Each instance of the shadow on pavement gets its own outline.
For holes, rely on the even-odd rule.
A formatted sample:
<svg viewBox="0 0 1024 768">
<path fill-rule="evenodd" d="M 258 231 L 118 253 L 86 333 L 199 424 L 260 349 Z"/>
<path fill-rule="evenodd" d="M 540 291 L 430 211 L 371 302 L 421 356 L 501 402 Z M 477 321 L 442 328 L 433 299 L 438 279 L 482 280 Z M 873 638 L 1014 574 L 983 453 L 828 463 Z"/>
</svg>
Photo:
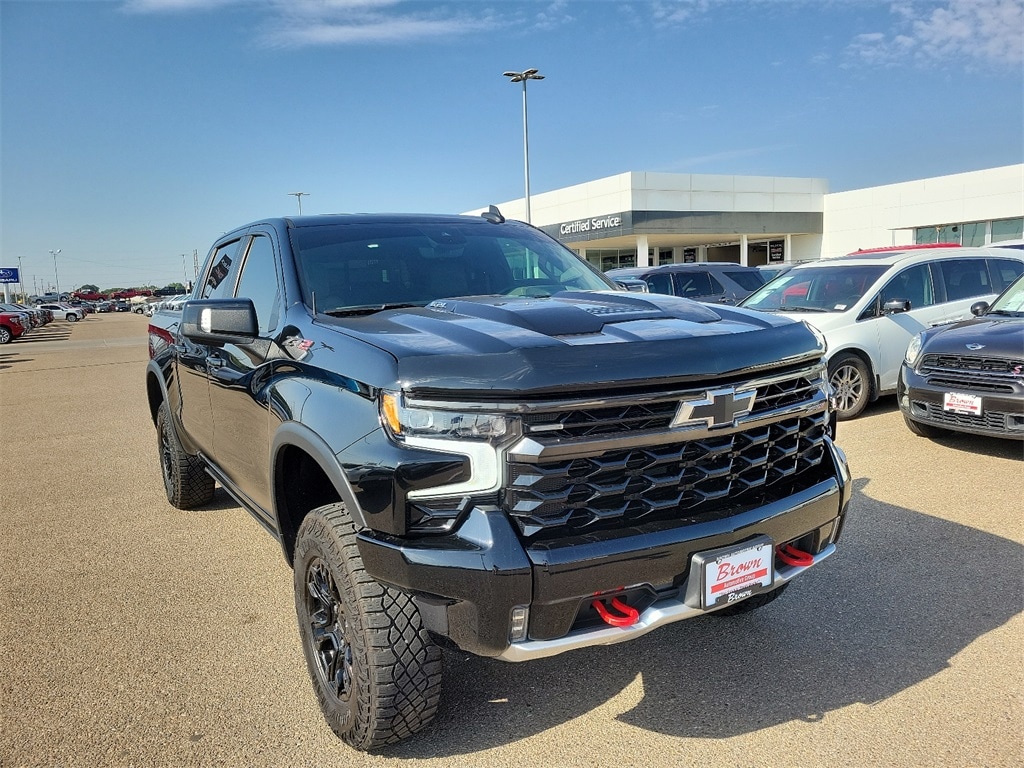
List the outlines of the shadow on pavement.
<svg viewBox="0 0 1024 768">
<path fill-rule="evenodd" d="M 859 479 L 840 550 L 830 559 L 792 584 L 785 597 L 745 617 L 704 617 L 671 625 L 630 643 L 584 650 L 525 664 L 508 664 L 447 651 L 442 705 L 433 726 L 415 739 L 387 750 L 388 756 L 411 759 L 478 752 L 540 733 L 609 703 L 637 680 L 642 686 L 642 698 L 633 708 L 611 717 L 645 730 L 686 738 L 728 738 L 792 721 L 816 721 L 824 714 L 857 703 L 869 704 L 890 698 L 945 669 L 956 654 L 1021 611 L 1020 570 L 1024 546 L 988 533 L 865 497 L 866 481 Z"/>
</svg>

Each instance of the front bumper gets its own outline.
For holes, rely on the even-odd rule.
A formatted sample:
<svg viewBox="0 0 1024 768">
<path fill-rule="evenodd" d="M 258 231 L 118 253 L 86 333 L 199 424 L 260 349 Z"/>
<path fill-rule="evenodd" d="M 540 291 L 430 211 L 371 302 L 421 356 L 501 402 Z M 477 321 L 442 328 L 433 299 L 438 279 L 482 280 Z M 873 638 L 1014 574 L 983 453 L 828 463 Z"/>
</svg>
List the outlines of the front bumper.
<svg viewBox="0 0 1024 768">
<path fill-rule="evenodd" d="M 938 428 L 978 435 L 1024 440 L 1024 381 L 1009 382 L 1005 380 L 991 383 L 992 388 L 997 386 L 1001 391 L 973 387 L 965 382 L 933 383 L 904 363 L 901 369 L 897 385 L 898 405 L 905 416 L 913 421 Z M 948 410 L 944 407 L 946 395 L 951 392 L 979 396 L 982 401 L 982 415 L 975 415 Z"/>
<path fill-rule="evenodd" d="M 662 625 L 707 613 L 689 582 L 694 554 L 768 537 L 775 545 L 792 542 L 814 557 L 811 565 L 795 567 L 777 563 L 773 588 L 782 585 L 832 554 L 842 529 L 851 492 L 849 471 L 844 453 L 827 440 L 834 475 L 788 498 L 733 515 L 685 525 L 665 523 L 524 545 L 507 516 L 495 507 L 479 506 L 470 511 L 461 526 L 449 534 L 412 540 L 373 531 L 360 532 L 358 542 L 366 570 L 374 579 L 414 595 L 426 628 L 471 653 L 513 661 L 540 658 L 587 646 L 622 642 L 642 635 Z M 595 595 L 624 589 L 638 596 L 639 619 L 628 628 L 596 623 L 587 614 Z M 528 636 L 515 642 L 509 640 L 513 608 L 529 608 Z"/>
</svg>

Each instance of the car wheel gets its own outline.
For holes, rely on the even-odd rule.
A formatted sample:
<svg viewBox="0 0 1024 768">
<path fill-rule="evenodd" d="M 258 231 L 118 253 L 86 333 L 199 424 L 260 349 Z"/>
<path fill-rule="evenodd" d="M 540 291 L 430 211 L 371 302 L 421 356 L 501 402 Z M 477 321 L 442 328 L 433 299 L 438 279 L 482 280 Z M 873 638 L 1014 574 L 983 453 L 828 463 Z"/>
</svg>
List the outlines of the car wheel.
<svg viewBox="0 0 1024 768">
<path fill-rule="evenodd" d="M 838 355 L 829 363 L 829 379 L 833 389 L 837 407 L 837 419 L 842 420 L 850 420 L 860 415 L 869 401 L 871 389 L 868 367 L 859 356 L 847 353 Z"/>
<path fill-rule="evenodd" d="M 755 595 L 740 602 L 722 608 L 713 612 L 712 615 L 725 617 L 745 614 L 751 612 L 772 602 L 782 595 L 782 594 L 789 585 L 789 581 L 773 590 Z"/>
<path fill-rule="evenodd" d="M 183 450 L 172 423 L 169 407 L 164 401 L 158 409 L 157 420 L 158 444 L 163 480 L 168 501 L 176 508 L 185 510 L 197 508 L 209 502 L 214 497 L 215 483 L 212 477 L 206 473 L 203 463 L 198 457 L 189 455 Z"/>
<path fill-rule="evenodd" d="M 947 436 L 951 434 L 950 430 L 922 423 L 914 420 L 904 415 L 904 420 L 906 425 L 911 432 L 921 437 L 931 438 L 935 438 Z"/>
<path fill-rule="evenodd" d="M 404 739 L 427 726 L 437 711 L 441 684 L 441 651 L 423 627 L 417 607 L 409 596 L 376 582 L 365 571 L 356 542 L 355 527 L 344 505 L 338 502 L 309 512 L 299 528 L 294 557 L 294 589 L 299 630 L 310 676 L 325 719 L 339 737 L 357 750 L 371 750 Z"/>
<path fill-rule="evenodd" d="M 13 339 L 13 335 L 9 329 L 4 326 L 0 326 L 0 344 L 5 344 L 10 343 Z"/>
</svg>

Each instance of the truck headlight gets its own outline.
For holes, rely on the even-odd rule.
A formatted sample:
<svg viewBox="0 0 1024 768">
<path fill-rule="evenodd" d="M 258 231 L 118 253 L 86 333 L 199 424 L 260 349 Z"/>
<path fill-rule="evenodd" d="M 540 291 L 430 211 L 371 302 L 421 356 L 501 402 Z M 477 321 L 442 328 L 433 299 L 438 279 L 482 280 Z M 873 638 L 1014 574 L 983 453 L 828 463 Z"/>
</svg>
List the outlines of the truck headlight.
<svg viewBox="0 0 1024 768">
<path fill-rule="evenodd" d="M 385 393 L 382 397 L 380 406 L 382 421 L 393 435 L 400 438 L 418 437 L 501 442 L 511 431 L 509 419 L 503 415 L 483 413 L 467 413 L 407 406 L 399 393 Z"/>
<path fill-rule="evenodd" d="M 516 417 L 480 412 L 464 412 L 425 407 L 413 407 L 406 404 L 401 393 L 384 392 L 379 401 L 381 423 L 392 437 L 411 447 L 448 453 L 457 453 L 469 457 L 471 467 L 470 478 L 466 481 L 450 485 L 410 491 L 407 497 L 413 501 L 493 492 L 501 486 L 501 453 L 510 442 L 518 439 L 519 431 Z"/>
<path fill-rule="evenodd" d="M 923 344 L 923 332 L 914 336 L 909 343 L 905 356 L 905 362 L 910 368 L 915 368 L 919 358 Z"/>
</svg>

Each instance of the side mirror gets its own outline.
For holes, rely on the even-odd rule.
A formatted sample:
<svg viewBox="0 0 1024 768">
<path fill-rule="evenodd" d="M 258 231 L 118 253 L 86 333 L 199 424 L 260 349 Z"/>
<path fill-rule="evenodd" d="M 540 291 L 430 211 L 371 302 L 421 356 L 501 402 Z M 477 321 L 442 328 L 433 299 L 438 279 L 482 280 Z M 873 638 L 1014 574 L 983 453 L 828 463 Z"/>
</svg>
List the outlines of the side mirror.
<svg viewBox="0 0 1024 768">
<path fill-rule="evenodd" d="M 901 299 L 891 299 L 893 300 L 886 301 L 883 306 L 883 315 L 896 314 L 906 312 L 911 309 L 911 303 L 909 300 Z"/>
<path fill-rule="evenodd" d="M 258 337 L 258 322 L 252 299 L 239 298 L 237 299 L 204 299 L 185 302 L 182 308 L 181 334 L 195 343 L 216 345 L 249 343 Z"/>
<path fill-rule="evenodd" d="M 990 307 L 989 303 L 984 301 L 979 301 L 971 305 L 970 310 L 972 315 L 979 317 L 985 314 Z"/>
</svg>

